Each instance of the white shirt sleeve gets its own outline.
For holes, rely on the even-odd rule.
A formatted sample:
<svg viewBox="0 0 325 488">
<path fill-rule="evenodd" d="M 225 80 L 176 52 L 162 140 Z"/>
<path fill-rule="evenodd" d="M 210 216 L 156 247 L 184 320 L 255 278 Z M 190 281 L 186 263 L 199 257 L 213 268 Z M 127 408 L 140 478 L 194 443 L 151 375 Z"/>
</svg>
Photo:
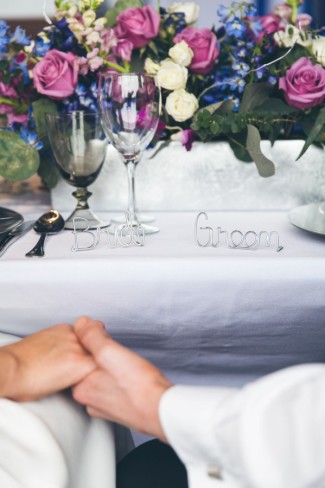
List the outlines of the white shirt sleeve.
<svg viewBox="0 0 325 488">
<path fill-rule="evenodd" d="M 264 377 L 241 389 L 211 388 L 176 386 L 169 389 L 163 396 L 160 403 L 160 417 L 164 431 L 169 441 L 187 467 L 190 488 L 227 487 L 264 488 L 325 488 L 325 364 L 312 364 L 291 367 Z"/>
</svg>

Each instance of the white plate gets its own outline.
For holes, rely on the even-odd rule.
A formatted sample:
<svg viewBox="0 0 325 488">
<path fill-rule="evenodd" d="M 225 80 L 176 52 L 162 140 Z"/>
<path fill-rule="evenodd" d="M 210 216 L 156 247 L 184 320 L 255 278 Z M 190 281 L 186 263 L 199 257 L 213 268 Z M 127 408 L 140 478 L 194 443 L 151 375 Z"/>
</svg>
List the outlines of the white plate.
<svg viewBox="0 0 325 488">
<path fill-rule="evenodd" d="M 295 226 L 307 231 L 317 234 L 321 235 L 325 235 L 325 202 L 316 203 L 305 205 L 292 209 L 289 214 L 289 221 Z"/>
</svg>

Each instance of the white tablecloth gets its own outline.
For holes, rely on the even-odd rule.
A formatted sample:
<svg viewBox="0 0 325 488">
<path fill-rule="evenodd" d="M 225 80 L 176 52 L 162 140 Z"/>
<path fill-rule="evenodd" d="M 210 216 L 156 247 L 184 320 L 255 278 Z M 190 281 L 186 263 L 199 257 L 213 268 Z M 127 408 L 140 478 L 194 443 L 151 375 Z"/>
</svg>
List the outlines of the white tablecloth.
<svg viewBox="0 0 325 488">
<path fill-rule="evenodd" d="M 103 236 L 97 248 L 91 251 L 72 252 L 73 234 L 68 231 L 49 237 L 45 245 L 46 255 L 43 259 L 26 259 L 24 254 L 36 243 L 37 235 L 31 231 L 10 248 L 0 260 L 0 303 L 2 331 L 25 335 L 54 323 L 65 321 L 71 322 L 78 316 L 85 314 L 103 320 L 112 336 L 139 352 L 163 369 L 171 379 L 185 383 L 240 385 L 263 374 L 291 364 L 325 360 L 325 240 L 294 227 L 287 221 L 287 212 L 209 212 L 210 225 L 227 230 L 277 231 L 284 249 L 278 253 L 273 246 L 253 251 L 229 249 L 225 246 L 201 248 L 196 244 L 193 231 L 196 213 L 156 213 L 156 219 L 161 231 L 155 235 L 148 236 L 144 247 L 109 249 Z M 26 208 L 24 214 L 26 220 L 30 218 Z"/>
<path fill-rule="evenodd" d="M 95 419 L 88 416 L 84 408 L 73 401 L 68 391 L 52 395 L 37 401 L 19 403 L 0 397 L 0 486 L 4 488 L 89 488 L 95 484 L 96 488 L 115 488 L 115 463 L 132 449 L 133 443 L 128 430 L 100 419 Z M 0 333 L 0 347 L 19 340 L 13 336 Z"/>
</svg>

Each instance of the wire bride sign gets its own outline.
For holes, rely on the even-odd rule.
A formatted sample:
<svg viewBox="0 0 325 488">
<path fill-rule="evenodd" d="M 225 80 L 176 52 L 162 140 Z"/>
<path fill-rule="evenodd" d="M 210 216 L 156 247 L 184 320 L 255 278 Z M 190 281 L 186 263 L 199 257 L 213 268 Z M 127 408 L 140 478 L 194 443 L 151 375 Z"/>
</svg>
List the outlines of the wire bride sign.
<svg viewBox="0 0 325 488">
<path fill-rule="evenodd" d="M 109 232 L 109 227 L 105 228 L 101 228 L 99 227 L 94 231 L 89 230 L 89 224 L 86 218 L 79 217 L 73 218 L 74 230 L 73 228 L 74 244 L 71 249 L 74 252 L 91 250 L 96 248 L 100 241 L 103 234 L 106 234 L 106 240 L 109 248 L 124 247 L 129 247 L 133 245 L 138 246 L 144 246 L 145 240 L 145 232 L 141 224 L 136 225 L 132 225 L 129 212 L 125 211 L 125 223 L 116 227 L 114 235 Z M 81 234 L 89 236 L 91 240 L 90 244 L 86 246 L 81 246 L 79 240 Z M 84 228 L 79 224 L 84 224 Z"/>
</svg>

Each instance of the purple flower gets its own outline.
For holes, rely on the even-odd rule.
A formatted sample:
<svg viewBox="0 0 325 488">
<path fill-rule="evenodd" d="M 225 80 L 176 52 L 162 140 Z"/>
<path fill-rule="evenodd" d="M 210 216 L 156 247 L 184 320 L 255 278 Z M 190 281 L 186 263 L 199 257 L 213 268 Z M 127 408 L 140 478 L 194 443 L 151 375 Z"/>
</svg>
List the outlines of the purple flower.
<svg viewBox="0 0 325 488">
<path fill-rule="evenodd" d="M 172 135 L 172 139 L 176 141 L 180 141 L 187 151 L 191 151 L 192 145 L 195 139 L 195 132 L 191 129 L 186 129 L 188 130 L 183 130 L 176 133 Z"/>
</svg>

